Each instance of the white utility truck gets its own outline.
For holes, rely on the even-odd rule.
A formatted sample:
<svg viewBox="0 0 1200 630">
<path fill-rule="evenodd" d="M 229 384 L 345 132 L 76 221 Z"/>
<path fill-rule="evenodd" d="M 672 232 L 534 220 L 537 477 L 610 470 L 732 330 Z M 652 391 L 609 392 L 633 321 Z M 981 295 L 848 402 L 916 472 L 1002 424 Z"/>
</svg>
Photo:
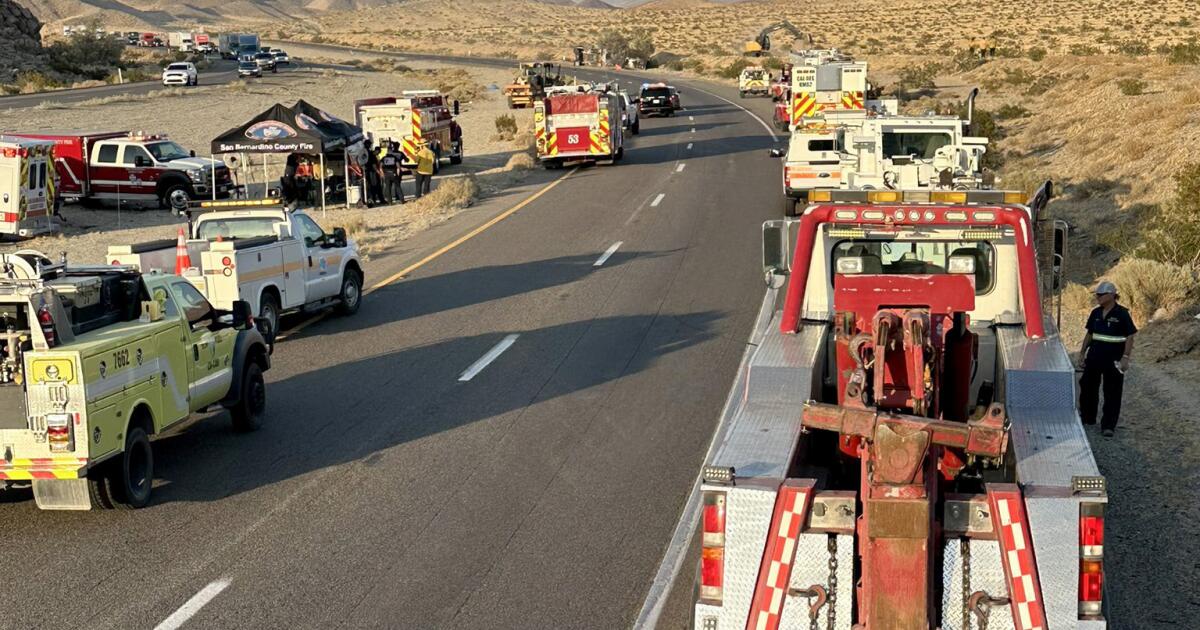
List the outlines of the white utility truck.
<svg viewBox="0 0 1200 630">
<path fill-rule="evenodd" d="M 354 314 L 360 306 L 364 276 L 357 245 L 338 227 L 328 234 L 304 211 L 284 209 L 277 199 L 204 202 L 193 205 L 201 213 L 193 218 L 186 249 L 191 268 L 178 269 L 216 308 L 230 308 L 234 301 L 245 300 L 250 304 L 268 340 L 274 341 L 281 315 L 301 310 L 310 311 L 334 305 L 343 314 Z M 157 270 L 170 273 L 181 267 L 177 241 L 167 239 L 132 245 L 109 246 L 108 261 L 115 265 L 131 265 L 144 271 Z"/>
</svg>

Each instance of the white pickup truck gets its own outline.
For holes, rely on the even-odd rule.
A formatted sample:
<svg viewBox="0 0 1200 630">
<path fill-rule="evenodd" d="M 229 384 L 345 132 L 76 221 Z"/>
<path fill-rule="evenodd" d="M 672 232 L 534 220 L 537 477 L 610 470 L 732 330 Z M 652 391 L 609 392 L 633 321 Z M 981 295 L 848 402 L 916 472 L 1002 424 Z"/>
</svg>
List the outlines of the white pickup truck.
<svg viewBox="0 0 1200 630">
<path fill-rule="evenodd" d="M 281 315 L 291 312 L 335 306 L 341 314 L 354 314 L 360 306 L 364 277 L 357 245 L 348 239 L 342 227 L 327 233 L 305 212 L 285 210 L 276 200 L 250 200 L 246 201 L 210 201 L 193 204 L 201 213 L 193 217 L 187 248 L 191 268 L 181 271 L 217 309 L 229 308 L 236 299 L 248 301 L 268 340 L 273 342 Z M 108 261 L 112 264 L 134 265 L 143 271 L 176 272 L 176 241 L 161 240 L 146 243 L 108 247 Z"/>
</svg>

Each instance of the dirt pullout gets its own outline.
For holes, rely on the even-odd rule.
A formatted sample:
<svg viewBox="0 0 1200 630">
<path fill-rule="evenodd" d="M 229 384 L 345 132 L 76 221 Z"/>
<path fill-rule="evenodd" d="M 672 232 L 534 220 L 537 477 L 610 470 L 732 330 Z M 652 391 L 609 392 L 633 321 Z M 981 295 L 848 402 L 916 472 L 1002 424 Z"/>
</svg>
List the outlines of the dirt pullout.
<svg viewBox="0 0 1200 630">
<path fill-rule="evenodd" d="M 200 87 L 163 89 L 141 96 L 120 95 L 72 104 L 51 104 L 6 112 L 0 131 L 35 131 L 55 129 L 125 129 L 167 134 L 184 147 L 207 156 L 211 139 L 279 102 L 289 105 L 302 98 L 346 120 L 353 120 L 353 101 L 360 98 L 398 94 L 403 90 L 428 89 L 454 82 L 461 92 L 475 94 L 471 101 L 462 100 L 459 121 L 464 130 L 465 160 L 461 166 L 446 166 L 434 182 L 435 188 L 450 178 L 472 176 L 474 190 L 464 202 L 461 190 L 408 205 L 362 210 L 330 206 L 324 219 L 318 209 L 313 214 L 325 228 L 344 225 L 354 228 L 368 252 L 378 252 L 415 232 L 445 220 L 483 196 L 523 180 L 524 169 L 507 167 L 512 157 L 525 149 L 513 140 L 495 140 L 495 117 L 509 112 L 503 99 L 488 87 L 506 82 L 507 72 L 491 69 L 458 70 L 434 63 L 412 63 L 410 72 L 381 71 L 374 67 L 359 67 L 370 56 L 321 50 L 317 59 L 317 52 L 298 45 L 286 47 L 297 61 L 294 67 L 260 79 L 217 86 Z M 18 242 L 0 244 L 0 252 L 32 247 L 57 258 L 64 251 L 70 260 L 82 264 L 103 263 L 107 246 L 175 237 L 183 222 L 162 210 L 133 206 L 86 209 L 75 203 L 63 207 L 66 224 L 61 233 Z M 248 184 L 251 195 L 261 195 L 264 178 L 262 158 L 248 158 L 235 173 L 239 183 Z M 282 171 L 284 155 L 268 156 L 265 179 L 275 185 Z M 524 127 L 530 125 L 528 112 L 515 112 Z M 406 190 L 412 195 L 412 180 L 406 177 Z"/>
</svg>

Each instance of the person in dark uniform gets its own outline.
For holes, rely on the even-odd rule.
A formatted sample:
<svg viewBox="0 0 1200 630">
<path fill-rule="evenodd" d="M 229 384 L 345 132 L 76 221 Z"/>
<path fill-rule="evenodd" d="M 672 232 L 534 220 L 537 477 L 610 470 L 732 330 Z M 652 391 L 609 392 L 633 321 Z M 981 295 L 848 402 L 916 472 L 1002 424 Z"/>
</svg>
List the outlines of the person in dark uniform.
<svg viewBox="0 0 1200 630">
<path fill-rule="evenodd" d="M 383 189 L 381 180 L 382 172 L 376 150 L 369 142 L 366 146 L 367 154 L 367 159 L 365 167 L 365 175 L 367 180 L 368 206 L 381 205 L 385 203 L 383 196 Z"/>
<path fill-rule="evenodd" d="M 1129 368 L 1133 346 L 1133 339 L 1137 329 L 1128 310 L 1117 303 L 1118 295 L 1116 287 L 1110 282 L 1105 281 L 1098 284 L 1095 294 L 1098 305 L 1091 313 L 1086 324 L 1087 333 L 1084 338 L 1080 354 L 1083 372 L 1080 384 L 1080 413 L 1083 424 L 1095 424 L 1101 386 L 1103 385 L 1104 402 L 1101 423 L 1102 434 L 1107 438 L 1113 435 L 1119 418 L 1124 376 Z"/>
<path fill-rule="evenodd" d="M 383 190 L 385 199 L 390 203 L 406 203 L 402 186 L 402 170 L 398 144 L 394 142 L 388 142 L 387 151 L 380 160 L 383 173 Z"/>
</svg>

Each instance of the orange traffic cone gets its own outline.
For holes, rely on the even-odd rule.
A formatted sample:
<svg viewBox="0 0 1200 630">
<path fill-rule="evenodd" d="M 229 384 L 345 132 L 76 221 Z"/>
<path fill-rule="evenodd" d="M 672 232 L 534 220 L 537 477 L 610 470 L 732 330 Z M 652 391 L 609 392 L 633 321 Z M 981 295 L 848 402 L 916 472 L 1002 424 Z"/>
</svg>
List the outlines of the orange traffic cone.
<svg viewBox="0 0 1200 630">
<path fill-rule="evenodd" d="M 176 261 L 175 274 L 180 275 L 192 266 L 190 260 L 183 228 L 179 228 L 176 250 Z"/>
</svg>

